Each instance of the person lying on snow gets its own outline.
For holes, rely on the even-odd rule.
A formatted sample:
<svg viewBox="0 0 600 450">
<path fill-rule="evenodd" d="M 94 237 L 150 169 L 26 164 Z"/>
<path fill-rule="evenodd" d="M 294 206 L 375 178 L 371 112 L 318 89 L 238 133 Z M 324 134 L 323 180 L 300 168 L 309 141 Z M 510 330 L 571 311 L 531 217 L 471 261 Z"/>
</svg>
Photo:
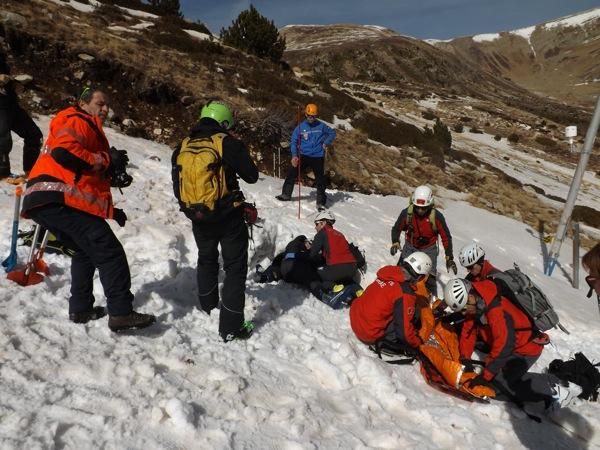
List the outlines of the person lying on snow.
<svg viewBox="0 0 600 450">
<path fill-rule="evenodd" d="M 276 255 L 270 266 L 263 271 L 258 268 L 255 277 L 256 282 L 267 283 L 281 279 L 287 282 L 296 284 L 309 290 L 311 289 L 311 283 L 320 281 L 316 266 L 310 261 L 310 253 L 311 243 L 305 235 L 299 235 L 287 244 L 284 251 Z"/>
<path fill-rule="evenodd" d="M 483 343 L 482 352 L 487 354 L 483 362 L 484 367 L 481 374 L 465 382 L 467 388 L 472 389 L 479 386 L 485 386 L 495 390 L 497 399 L 511 401 L 518 404 L 542 402 L 545 409 L 551 409 L 568 404 L 575 394 L 576 386 L 570 390 L 561 385 L 556 377 L 546 374 L 537 374 L 528 372 L 532 365 L 539 359 L 545 344 L 549 343 L 549 337 L 544 333 L 537 331 L 528 315 L 508 299 L 500 294 L 500 289 L 493 280 L 471 281 L 456 278 L 449 281 L 444 289 L 444 301 L 454 311 L 462 311 L 465 317 L 459 341 L 460 357 L 468 360 L 473 355 L 477 340 Z"/>
<path fill-rule="evenodd" d="M 418 357 L 421 364 L 421 371 L 426 380 L 431 383 L 445 383 L 453 389 L 460 390 L 479 397 L 489 397 L 494 395 L 494 391 L 486 386 L 478 386 L 471 389 L 464 385 L 466 381 L 474 378 L 478 375 L 471 370 L 466 370 L 464 365 L 459 362 L 458 337 L 451 327 L 434 318 L 429 299 L 430 295 L 426 287 L 427 278 L 431 269 L 431 260 L 428 255 L 422 252 L 415 252 L 402 262 L 400 266 L 384 266 L 377 273 L 377 279 L 367 287 L 362 296 L 354 300 L 350 308 L 350 316 L 351 326 L 358 339 L 378 352 L 386 352 Z"/>
</svg>

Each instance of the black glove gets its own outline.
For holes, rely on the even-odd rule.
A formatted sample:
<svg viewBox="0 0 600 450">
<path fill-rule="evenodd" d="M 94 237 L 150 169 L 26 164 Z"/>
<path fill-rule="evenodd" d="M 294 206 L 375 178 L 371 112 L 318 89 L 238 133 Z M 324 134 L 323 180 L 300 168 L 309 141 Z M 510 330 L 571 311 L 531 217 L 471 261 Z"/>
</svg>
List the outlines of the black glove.
<svg viewBox="0 0 600 450">
<path fill-rule="evenodd" d="M 455 276 L 457 273 L 457 267 L 452 257 L 447 257 L 446 260 L 446 265 L 448 273 L 450 273 L 451 269 Z"/>
<path fill-rule="evenodd" d="M 125 213 L 122 209 L 114 208 L 113 215 L 113 219 L 117 222 L 120 227 L 124 227 L 127 220 L 127 217 Z"/>
<path fill-rule="evenodd" d="M 398 242 L 394 242 L 390 248 L 390 255 L 393 256 L 397 253 L 400 247 L 400 243 Z"/>
<path fill-rule="evenodd" d="M 112 146 L 109 151 L 110 161 L 109 172 L 112 173 L 120 172 L 124 172 L 129 162 L 129 159 L 126 150 L 119 150 Z"/>
<path fill-rule="evenodd" d="M 494 385 L 489 381 L 485 380 L 483 376 L 479 375 L 474 378 L 466 382 L 466 385 L 470 388 L 472 388 L 478 386 L 483 386 L 488 387 L 492 389 L 495 389 Z"/>
</svg>

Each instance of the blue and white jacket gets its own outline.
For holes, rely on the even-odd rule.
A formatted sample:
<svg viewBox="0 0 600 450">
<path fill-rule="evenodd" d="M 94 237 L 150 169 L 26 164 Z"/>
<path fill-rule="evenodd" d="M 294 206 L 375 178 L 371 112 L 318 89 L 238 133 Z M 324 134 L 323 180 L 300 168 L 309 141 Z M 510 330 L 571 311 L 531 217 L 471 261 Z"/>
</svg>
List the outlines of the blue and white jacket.
<svg viewBox="0 0 600 450">
<path fill-rule="evenodd" d="M 329 145 L 333 142 L 336 136 L 336 132 L 331 128 L 319 120 L 315 120 L 312 124 L 305 120 L 294 129 L 292 135 L 290 145 L 292 157 L 298 156 L 298 148 L 301 149 L 299 153 L 303 156 L 314 157 L 324 157 L 324 146 Z"/>
</svg>

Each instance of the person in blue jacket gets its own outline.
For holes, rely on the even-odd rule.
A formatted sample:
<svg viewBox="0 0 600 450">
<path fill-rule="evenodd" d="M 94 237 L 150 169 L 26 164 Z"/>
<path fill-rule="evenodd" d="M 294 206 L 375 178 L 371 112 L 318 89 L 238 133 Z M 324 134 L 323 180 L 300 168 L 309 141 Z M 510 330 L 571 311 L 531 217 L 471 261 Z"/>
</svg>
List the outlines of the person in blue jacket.
<svg viewBox="0 0 600 450">
<path fill-rule="evenodd" d="M 293 131 L 290 144 L 291 154 L 291 164 L 282 188 L 282 194 L 275 197 L 282 201 L 290 201 L 300 166 L 301 171 L 310 168 L 314 171 L 317 191 L 317 206 L 319 210 L 324 209 L 326 204 L 326 186 L 324 170 L 325 153 L 330 147 L 336 136 L 336 131 L 317 119 L 318 111 L 317 105 L 312 103 L 305 106 L 305 119 Z"/>
</svg>

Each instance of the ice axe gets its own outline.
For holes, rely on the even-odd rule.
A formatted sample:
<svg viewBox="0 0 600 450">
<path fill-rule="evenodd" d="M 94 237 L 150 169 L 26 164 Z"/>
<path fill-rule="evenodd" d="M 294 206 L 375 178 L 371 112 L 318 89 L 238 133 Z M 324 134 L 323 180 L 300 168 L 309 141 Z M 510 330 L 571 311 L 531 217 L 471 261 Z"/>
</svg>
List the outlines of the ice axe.
<svg viewBox="0 0 600 450">
<path fill-rule="evenodd" d="M 10 252 L 8 257 L 2 262 L 2 266 L 4 267 L 6 272 L 10 272 L 14 270 L 17 264 L 17 249 L 16 251 L 18 236 L 18 229 L 21 199 L 23 192 L 23 186 L 17 185 L 15 192 L 15 204 L 13 222 L 11 244 Z"/>
<path fill-rule="evenodd" d="M 28 286 L 37 284 L 43 281 L 44 275 L 37 272 L 39 266 L 41 268 L 41 272 L 47 273 L 48 268 L 45 262 L 41 259 L 48 236 L 48 231 L 44 234 L 44 239 L 38 250 L 36 252 L 36 247 L 41 228 L 43 228 L 39 225 L 36 225 L 34 233 L 27 263 L 23 270 L 16 270 L 8 273 L 6 278 L 23 286 Z"/>
</svg>

